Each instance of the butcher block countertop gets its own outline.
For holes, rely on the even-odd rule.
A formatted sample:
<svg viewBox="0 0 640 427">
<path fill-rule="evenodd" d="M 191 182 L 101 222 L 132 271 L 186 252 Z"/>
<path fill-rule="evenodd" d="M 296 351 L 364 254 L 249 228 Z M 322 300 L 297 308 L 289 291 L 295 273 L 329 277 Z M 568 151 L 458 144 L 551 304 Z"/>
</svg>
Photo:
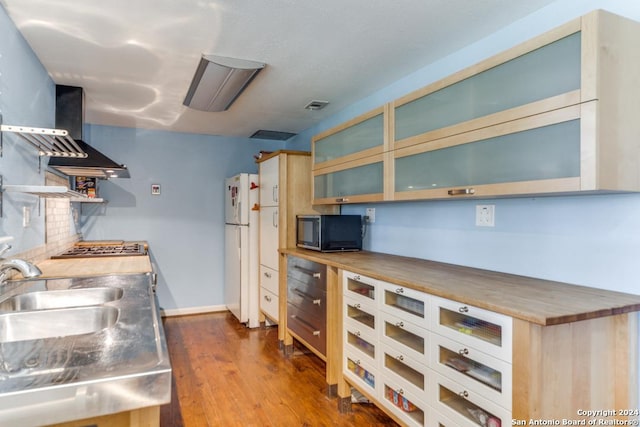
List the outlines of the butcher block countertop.
<svg viewBox="0 0 640 427">
<path fill-rule="evenodd" d="M 41 278 L 78 277 L 93 276 L 111 274 L 131 274 L 152 272 L 151 262 L 149 256 L 140 255 L 136 256 L 123 256 L 84 258 L 50 259 L 35 264 L 41 269 L 42 273 Z"/>
<path fill-rule="evenodd" d="M 544 326 L 560 324 L 631 312 L 640 311 L 640 295 L 630 294 L 569 284 L 419 259 L 365 251 L 358 252 L 324 253 L 295 248 L 281 250 L 282 253 L 303 258 L 431 294 L 500 313 Z"/>
</svg>

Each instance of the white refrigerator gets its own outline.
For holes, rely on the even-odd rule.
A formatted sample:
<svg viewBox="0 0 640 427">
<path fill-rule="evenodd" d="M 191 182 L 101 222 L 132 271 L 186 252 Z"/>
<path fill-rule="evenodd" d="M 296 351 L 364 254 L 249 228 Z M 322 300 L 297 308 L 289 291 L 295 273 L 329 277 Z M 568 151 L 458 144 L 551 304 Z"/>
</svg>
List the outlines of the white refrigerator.
<svg viewBox="0 0 640 427">
<path fill-rule="evenodd" d="M 241 322 L 252 328 L 259 326 L 259 287 L 258 278 L 259 262 L 258 229 L 259 225 L 258 196 L 258 175 L 243 173 L 227 179 L 225 183 L 225 303 L 228 309 Z"/>
</svg>

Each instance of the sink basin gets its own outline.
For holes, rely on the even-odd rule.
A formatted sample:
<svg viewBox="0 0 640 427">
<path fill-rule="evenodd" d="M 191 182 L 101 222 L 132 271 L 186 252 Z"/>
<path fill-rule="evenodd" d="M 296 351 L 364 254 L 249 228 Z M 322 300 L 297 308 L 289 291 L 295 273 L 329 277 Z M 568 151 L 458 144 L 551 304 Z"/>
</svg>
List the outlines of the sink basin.
<svg viewBox="0 0 640 427">
<path fill-rule="evenodd" d="M 122 288 L 110 287 L 95 287 L 91 288 L 80 288 L 64 290 L 57 290 L 30 292 L 14 296 L 0 303 L 0 311 L 12 311 L 35 310 L 64 308 L 88 306 L 102 304 L 114 301 L 122 298 L 123 292 Z"/>
<path fill-rule="evenodd" d="M 36 311 L 22 311 L 0 314 L 0 343 L 77 335 L 93 333 L 112 326 L 117 322 L 119 312 L 117 308 L 109 306 L 92 306 Z"/>
</svg>

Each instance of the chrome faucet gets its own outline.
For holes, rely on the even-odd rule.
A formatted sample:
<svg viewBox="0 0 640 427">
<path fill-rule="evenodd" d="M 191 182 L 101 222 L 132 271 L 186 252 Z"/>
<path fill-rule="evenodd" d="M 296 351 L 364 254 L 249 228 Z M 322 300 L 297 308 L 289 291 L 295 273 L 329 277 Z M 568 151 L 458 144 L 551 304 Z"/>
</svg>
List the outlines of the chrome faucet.
<svg viewBox="0 0 640 427">
<path fill-rule="evenodd" d="M 0 258 L 0 286 L 5 285 L 6 283 L 6 278 L 8 277 L 10 270 L 15 270 L 20 271 L 24 278 L 29 278 L 37 277 L 42 274 L 41 270 L 33 264 L 27 261 L 20 259 L 8 259 Z M 7 244 L 2 244 L 0 247 L 0 256 L 10 249 L 12 247 Z"/>
</svg>

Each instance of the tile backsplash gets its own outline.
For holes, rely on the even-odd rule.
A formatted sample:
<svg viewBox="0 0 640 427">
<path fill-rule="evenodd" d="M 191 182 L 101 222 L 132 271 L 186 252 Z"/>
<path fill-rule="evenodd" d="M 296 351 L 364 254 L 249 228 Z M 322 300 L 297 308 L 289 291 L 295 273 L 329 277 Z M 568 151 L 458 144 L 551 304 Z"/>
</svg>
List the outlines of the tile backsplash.
<svg viewBox="0 0 640 427">
<path fill-rule="evenodd" d="M 76 232 L 73 220 L 73 210 L 70 202 L 68 198 L 44 198 L 40 200 L 45 206 L 45 244 L 14 255 L 12 257 L 24 258 L 36 262 L 44 260 L 65 250 L 76 242 L 82 238 L 81 234 Z M 54 186 L 69 186 L 69 182 L 67 178 L 62 177 L 46 171 L 45 181 L 45 185 Z"/>
</svg>

